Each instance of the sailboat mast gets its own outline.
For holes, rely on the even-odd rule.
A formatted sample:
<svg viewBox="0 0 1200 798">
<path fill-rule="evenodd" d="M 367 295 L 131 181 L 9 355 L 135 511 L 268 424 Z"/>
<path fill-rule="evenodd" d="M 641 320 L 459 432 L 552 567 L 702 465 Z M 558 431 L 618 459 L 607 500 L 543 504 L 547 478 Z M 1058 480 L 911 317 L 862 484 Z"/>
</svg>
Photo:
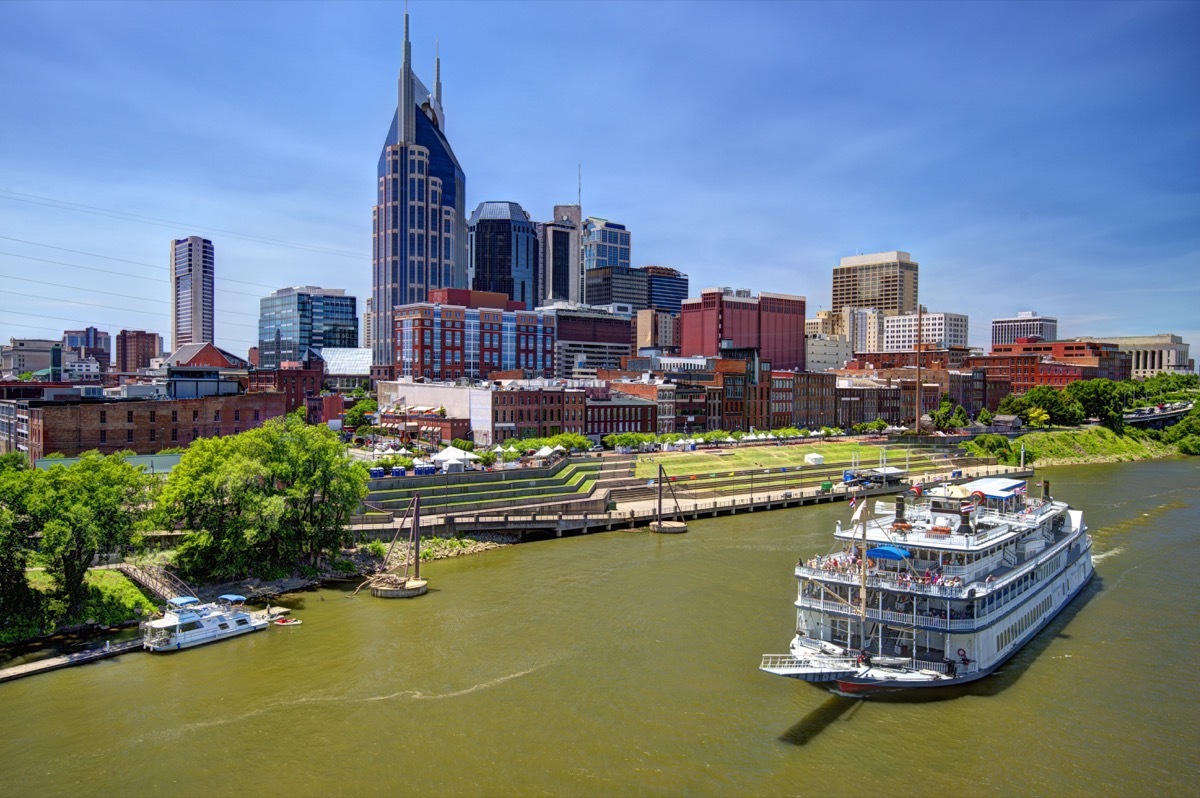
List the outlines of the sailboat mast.
<svg viewBox="0 0 1200 798">
<path fill-rule="evenodd" d="M 420 494 L 415 494 L 413 500 L 413 541 L 412 552 L 414 560 L 414 579 L 420 579 Z"/>
<path fill-rule="evenodd" d="M 866 634 L 867 602 L 867 587 L 866 583 L 867 577 L 867 524 L 864 511 L 861 522 L 862 526 L 862 546 L 860 562 L 860 573 L 861 577 L 860 590 L 860 649 L 866 651 L 867 647 Z M 864 496 L 863 501 L 867 501 Z"/>
</svg>

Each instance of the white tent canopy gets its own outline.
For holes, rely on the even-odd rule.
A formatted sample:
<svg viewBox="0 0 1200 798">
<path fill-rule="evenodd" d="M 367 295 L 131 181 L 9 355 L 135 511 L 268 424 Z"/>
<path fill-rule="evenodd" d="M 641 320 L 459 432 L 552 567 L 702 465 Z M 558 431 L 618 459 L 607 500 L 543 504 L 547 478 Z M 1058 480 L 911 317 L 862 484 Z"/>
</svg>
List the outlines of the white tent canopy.
<svg viewBox="0 0 1200 798">
<path fill-rule="evenodd" d="M 537 451 L 533 456 L 541 458 L 552 456 L 554 454 L 554 450 L 547 446 L 543 446 L 542 448 Z"/>
<path fill-rule="evenodd" d="M 479 456 L 453 446 L 452 445 L 432 456 L 433 462 L 446 462 L 452 460 L 457 460 L 461 461 L 466 460 L 479 459 Z"/>
</svg>

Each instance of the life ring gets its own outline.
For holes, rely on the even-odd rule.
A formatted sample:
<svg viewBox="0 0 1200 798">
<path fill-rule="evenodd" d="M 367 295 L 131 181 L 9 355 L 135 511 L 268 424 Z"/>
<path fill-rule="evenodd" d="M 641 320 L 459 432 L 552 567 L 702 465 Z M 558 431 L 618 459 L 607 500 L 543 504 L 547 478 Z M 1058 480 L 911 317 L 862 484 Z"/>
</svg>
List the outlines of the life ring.
<svg viewBox="0 0 1200 798">
<path fill-rule="evenodd" d="M 958 656 L 961 658 L 966 657 L 966 653 L 965 649 L 961 648 L 960 647 L 957 651 Z"/>
<path fill-rule="evenodd" d="M 985 501 L 986 501 L 986 496 L 982 492 L 976 491 L 971 493 L 971 497 L 975 500 L 977 507 Z"/>
</svg>

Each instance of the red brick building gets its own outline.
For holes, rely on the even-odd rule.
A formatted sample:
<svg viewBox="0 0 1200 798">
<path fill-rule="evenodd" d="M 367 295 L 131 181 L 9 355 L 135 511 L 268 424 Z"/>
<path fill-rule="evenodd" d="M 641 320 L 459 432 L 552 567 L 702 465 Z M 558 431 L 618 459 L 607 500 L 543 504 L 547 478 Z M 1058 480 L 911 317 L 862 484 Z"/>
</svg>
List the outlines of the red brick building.
<svg viewBox="0 0 1200 798">
<path fill-rule="evenodd" d="M 1017 338 L 1014 343 L 994 345 L 991 352 L 992 356 L 1035 354 L 1049 360 L 1095 368 L 1096 377 L 1118 381 L 1132 378 L 1132 359 L 1130 353 L 1120 351 L 1116 344 L 1093 341 L 1045 341 L 1037 337 Z"/>
<path fill-rule="evenodd" d="M 596 396 L 588 396 L 585 403 L 585 435 L 599 441 L 606 435 L 630 432 L 656 434 L 657 424 L 657 406 L 655 402 L 617 393 L 609 393 L 605 396 L 606 391 L 599 391 Z"/>
<path fill-rule="evenodd" d="M 286 411 L 283 394 L 245 394 L 189 399 L 39 401 L 23 402 L 28 412 L 30 462 L 52 453 L 74 456 L 93 449 L 105 454 L 122 451 L 149 454 L 168 448 L 187 446 L 195 439 L 231 435 L 260 426 L 268 419 L 284 415 Z"/>
<path fill-rule="evenodd" d="M 137 330 L 132 331 L 122 329 L 116 337 L 115 372 L 132 373 L 150 367 L 151 360 L 161 357 L 162 339 L 160 334 Z"/>
<path fill-rule="evenodd" d="M 720 289 L 709 289 L 702 292 L 700 298 L 685 300 L 682 305 L 680 320 L 680 352 L 684 357 L 698 355 L 712 357 L 757 355 L 761 360 L 768 361 L 777 369 L 804 370 L 806 362 L 805 325 L 806 301 L 803 297 L 763 292 L 757 297 L 750 296 L 748 291 L 733 292 Z"/>
</svg>

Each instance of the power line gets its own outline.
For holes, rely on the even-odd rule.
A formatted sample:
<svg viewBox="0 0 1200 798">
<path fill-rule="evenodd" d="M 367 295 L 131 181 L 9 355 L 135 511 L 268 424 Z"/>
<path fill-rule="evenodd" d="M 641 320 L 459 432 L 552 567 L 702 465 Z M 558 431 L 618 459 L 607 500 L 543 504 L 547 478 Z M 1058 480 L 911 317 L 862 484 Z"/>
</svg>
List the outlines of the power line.
<svg viewBox="0 0 1200 798">
<path fill-rule="evenodd" d="M 170 283 L 169 279 L 165 278 L 133 274 L 70 263 L 1 251 L 0 255 L 6 255 L 11 257 L 91 271 L 162 283 Z M 228 294 L 250 297 L 260 299 L 260 295 L 247 292 L 242 292 L 215 286 L 215 290 Z M 221 278 L 222 282 L 226 278 Z"/>
<path fill-rule="evenodd" d="M 0 313 L 48 319 L 60 322 L 64 321 L 87 326 L 99 327 L 108 325 L 91 320 L 85 320 L 31 313 L 0 308 Z M 36 325 L 25 324 L 13 321 L 11 326 L 44 330 L 51 332 L 58 332 L 61 336 L 62 330 Z M 251 346 L 257 346 L 259 342 L 232 338 L 223 338 L 223 340 L 235 343 L 247 344 Z"/>
<path fill-rule="evenodd" d="M 170 269 L 162 264 L 152 264 L 104 255 L 92 252 L 76 250 L 58 246 L 0 235 L 0 239 L 62 251 L 124 263 L 158 269 Z M 273 290 L 272 286 L 221 276 L 223 281 L 248 285 Z"/>
<path fill-rule="evenodd" d="M 0 198 L 48 207 L 110 218 L 115 218 L 159 227 L 182 228 L 218 233 L 242 240 L 323 254 L 360 259 L 367 258 L 366 254 L 309 245 L 295 244 L 265 237 L 157 218 L 45 197 L 0 189 Z"/>
<path fill-rule="evenodd" d="M 50 297 L 17 292 L 6 289 L 0 289 L 0 294 L 7 294 L 29 298 L 40 299 L 53 302 L 64 302 L 69 304 L 113 310 L 110 306 L 101 304 L 55 297 Z M 130 312 L 161 317 L 169 317 L 169 314 L 155 311 L 141 310 L 123 307 L 122 312 Z M 223 321 L 222 324 L 257 329 L 257 325 L 253 325 L 235 322 Z"/>
<path fill-rule="evenodd" d="M 97 289 L 83 288 L 79 286 L 64 286 L 60 283 L 54 283 L 9 275 L 0 274 L 1 278 L 16 280 L 54 287 L 64 287 L 85 290 L 91 293 L 117 297 L 124 299 L 161 303 L 161 299 L 131 296 L 121 293 L 103 291 Z M 257 318 L 259 314 L 250 313 L 225 309 L 216 309 L 216 313 L 225 313 L 252 317 Z"/>
</svg>

